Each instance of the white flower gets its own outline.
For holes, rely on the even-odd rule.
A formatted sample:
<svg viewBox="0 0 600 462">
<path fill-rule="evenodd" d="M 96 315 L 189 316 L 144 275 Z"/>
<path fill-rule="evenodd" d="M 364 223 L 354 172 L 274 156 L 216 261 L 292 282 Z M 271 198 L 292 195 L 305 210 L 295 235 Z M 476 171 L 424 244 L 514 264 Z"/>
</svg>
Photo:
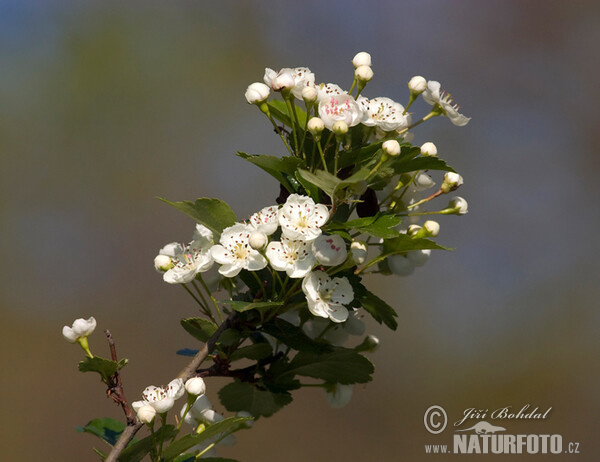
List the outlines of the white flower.
<svg viewBox="0 0 600 462">
<path fill-rule="evenodd" d="M 266 255 L 272 267 L 278 271 L 286 271 L 287 275 L 292 278 L 301 278 L 310 272 L 315 262 L 315 258 L 312 252 L 310 242 L 303 240 L 291 240 L 282 235 L 281 242 L 272 242 L 267 246 Z"/>
<path fill-rule="evenodd" d="M 198 273 L 207 271 L 213 266 L 213 260 L 210 253 L 210 249 L 213 243 L 213 233 L 207 228 L 201 224 L 197 224 L 192 241 L 186 246 L 176 243 L 172 243 L 168 244 L 160 250 L 159 254 L 170 257 L 173 267 L 164 273 L 163 277 L 164 281 L 171 284 L 182 283 L 187 283 L 193 280 Z"/>
<path fill-rule="evenodd" d="M 423 92 L 426 88 L 427 84 L 427 82 L 425 78 L 421 76 L 415 76 L 410 79 L 408 83 L 408 87 L 411 92 L 415 94 L 419 94 Z"/>
<path fill-rule="evenodd" d="M 309 310 L 313 315 L 330 319 L 334 322 L 344 322 L 348 317 L 348 311 L 345 305 L 351 303 L 354 297 L 353 289 L 348 279 L 344 277 L 331 279 L 325 272 L 319 271 L 315 271 L 308 274 L 304 279 L 302 285 L 302 289 L 306 297 Z"/>
<path fill-rule="evenodd" d="M 272 206 L 266 207 L 255 213 L 251 216 L 249 220 L 254 229 L 267 235 L 271 235 L 277 230 L 278 224 L 278 213 L 279 207 L 276 205 Z"/>
<path fill-rule="evenodd" d="M 413 273 L 415 266 L 406 256 L 401 254 L 392 255 L 387 258 L 387 261 L 390 271 L 396 275 L 401 276 L 407 276 Z"/>
<path fill-rule="evenodd" d="M 350 400 L 352 396 L 353 389 L 353 385 L 335 384 L 332 390 L 326 392 L 327 401 L 329 405 L 333 408 L 341 408 L 347 405 Z"/>
<path fill-rule="evenodd" d="M 361 66 L 371 66 L 372 60 L 371 61 L 371 56 L 369 53 L 365 52 L 358 52 L 354 57 L 352 61 L 354 67 L 357 68 Z"/>
<path fill-rule="evenodd" d="M 427 156 L 436 156 L 438 152 L 435 144 L 431 142 L 426 142 L 421 146 L 420 151 L 422 155 Z"/>
<path fill-rule="evenodd" d="M 249 104 L 259 104 L 267 100 L 270 94 L 270 90 L 268 86 L 260 82 L 256 82 L 248 86 L 244 96 Z"/>
<path fill-rule="evenodd" d="M 257 250 L 250 248 L 249 241 L 250 236 L 254 230 L 253 226 L 240 223 L 234 225 L 223 230 L 220 240 L 220 245 L 214 245 L 211 249 L 211 254 L 215 261 L 222 265 L 219 269 L 219 273 L 228 278 L 235 277 L 243 269 L 254 271 L 260 270 L 266 267 L 268 261 Z"/>
<path fill-rule="evenodd" d="M 394 157 L 399 155 L 401 151 L 401 148 L 399 143 L 395 140 L 387 140 L 382 144 L 382 148 L 384 152 L 385 153 L 389 156 Z"/>
<path fill-rule="evenodd" d="M 84 338 L 92 334 L 96 327 L 96 321 L 94 317 L 90 317 L 90 318 L 86 320 L 82 318 L 79 318 L 74 321 L 71 327 L 67 326 L 63 327 L 62 333 L 64 337 L 68 342 L 73 343 L 77 342 L 79 339 Z"/>
<path fill-rule="evenodd" d="M 355 71 L 354 75 L 357 80 L 364 83 L 368 82 L 372 79 L 374 74 L 372 68 L 369 66 L 363 65 L 355 69 Z"/>
<path fill-rule="evenodd" d="M 308 86 L 314 86 L 315 76 L 307 67 L 299 67 L 297 68 L 283 68 L 278 72 L 268 68 L 265 69 L 264 82 L 276 91 L 280 91 L 283 89 L 289 89 L 296 98 L 302 99 L 302 90 Z"/>
<path fill-rule="evenodd" d="M 308 131 L 314 136 L 319 135 L 321 134 L 325 127 L 323 120 L 318 117 L 312 117 L 308 122 L 307 127 Z"/>
<path fill-rule="evenodd" d="M 338 235 L 321 235 L 312 243 L 312 250 L 318 263 L 325 266 L 336 266 L 341 264 L 347 259 L 347 251 L 344 239 Z"/>
<path fill-rule="evenodd" d="M 331 321 L 327 318 L 316 317 L 308 320 L 304 323 L 302 328 L 306 335 L 312 339 L 321 337 L 333 346 L 343 346 L 350 335 L 355 336 L 360 336 L 364 334 L 365 330 L 365 326 L 362 320 L 358 316 L 358 309 L 350 309 L 348 319 L 343 323 L 337 324 L 331 328 Z"/>
<path fill-rule="evenodd" d="M 436 81 L 427 81 L 427 87 L 423 93 L 423 97 L 426 102 L 431 105 L 436 105 L 440 107 L 444 115 L 448 117 L 453 124 L 457 126 L 465 126 L 471 119 L 463 115 L 458 112 L 459 106 L 453 103 L 451 95 L 448 94 L 441 91 L 441 84 Z"/>
<path fill-rule="evenodd" d="M 157 412 L 152 406 L 148 405 L 143 405 L 137 409 L 137 416 L 140 421 L 141 422 L 147 425 L 151 425 L 155 418 Z"/>
<path fill-rule="evenodd" d="M 409 126 L 410 120 L 407 115 L 403 115 L 404 107 L 399 103 L 395 102 L 389 98 L 385 97 L 381 97 L 370 99 L 362 96 L 358 98 L 358 102 L 363 107 L 365 115 L 362 123 L 367 126 L 372 127 L 376 127 L 385 132 L 389 132 L 395 130 L 400 130 Z"/>
<path fill-rule="evenodd" d="M 453 172 L 447 172 L 444 177 L 443 184 L 442 182 L 441 190 L 445 193 L 456 190 L 458 188 L 463 184 L 463 180 L 462 176 L 457 173 Z"/>
<path fill-rule="evenodd" d="M 331 130 L 335 122 L 339 121 L 343 121 L 350 127 L 357 125 L 363 120 L 364 112 L 362 106 L 356 102 L 352 96 L 345 94 L 335 95 L 320 100 L 318 108 L 318 112 L 326 127 Z"/>
<path fill-rule="evenodd" d="M 162 273 L 167 271 L 173 267 L 173 265 L 172 261 L 170 257 L 166 255 L 160 255 L 160 254 L 155 257 L 154 262 L 154 266 L 156 270 L 157 271 Z"/>
<path fill-rule="evenodd" d="M 468 204 L 467 202 L 464 198 L 457 196 L 453 198 L 452 198 L 449 203 L 448 208 L 453 210 L 454 213 L 460 215 L 466 214 L 468 211 Z"/>
<path fill-rule="evenodd" d="M 436 237 L 439 233 L 440 229 L 440 226 L 438 222 L 432 220 L 427 220 L 423 225 L 423 227 L 426 231 L 429 237 Z"/>
<path fill-rule="evenodd" d="M 213 407 L 211 403 L 205 394 L 202 394 L 195 400 L 192 406 L 189 410 L 184 419 L 185 424 L 194 425 L 200 423 L 208 422 L 207 421 L 204 416 L 205 411 L 209 410 Z M 180 412 L 180 416 L 184 417 L 183 415 L 188 405 L 184 405 Z"/>
<path fill-rule="evenodd" d="M 165 388 L 153 386 L 149 386 L 142 392 L 143 400 L 134 402 L 132 404 L 133 409 L 137 412 L 144 406 L 148 405 L 153 407 L 157 413 L 162 414 L 168 412 L 173 407 L 175 400 L 179 399 L 184 394 L 185 390 L 183 380 L 178 378 L 171 381 Z"/>
<path fill-rule="evenodd" d="M 351 254 L 354 261 L 357 265 L 363 264 L 366 260 L 368 251 L 366 243 L 364 241 L 354 240 L 351 245 Z"/>
<path fill-rule="evenodd" d="M 318 95 L 317 101 L 320 102 L 323 100 L 328 99 L 333 96 L 346 95 L 348 93 L 336 84 L 330 83 L 324 84 L 326 83 L 321 83 L 315 87 L 317 91 Z"/>
<path fill-rule="evenodd" d="M 431 253 L 431 249 L 425 249 L 421 250 L 418 250 L 407 252 L 406 257 L 412 264 L 413 266 L 418 267 L 422 266 L 426 263 L 429 258 Z"/>
<path fill-rule="evenodd" d="M 201 395 L 205 394 L 206 388 L 204 380 L 200 377 L 194 377 L 187 380 L 185 384 L 185 389 L 188 394 L 195 396 Z"/>
<path fill-rule="evenodd" d="M 321 233 L 321 228 L 327 221 L 329 217 L 329 213 L 326 206 L 322 204 L 315 204 L 311 197 L 292 194 L 287 198 L 286 202 L 279 211 L 279 222 L 284 236 L 290 239 L 295 239 L 311 241 L 317 238 Z"/>
</svg>

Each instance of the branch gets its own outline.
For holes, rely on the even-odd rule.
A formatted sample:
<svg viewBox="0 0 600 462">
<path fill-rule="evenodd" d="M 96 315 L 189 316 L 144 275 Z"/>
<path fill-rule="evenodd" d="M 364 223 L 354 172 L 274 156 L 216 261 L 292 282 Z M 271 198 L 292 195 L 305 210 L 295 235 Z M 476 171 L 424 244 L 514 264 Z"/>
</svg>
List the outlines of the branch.
<svg viewBox="0 0 600 462">
<path fill-rule="evenodd" d="M 223 322 L 211 337 L 195 356 L 189 364 L 179 373 L 178 378 L 181 378 L 184 382 L 196 375 L 196 371 L 209 354 L 213 349 L 218 339 L 223 331 L 230 327 L 237 313 L 233 313 Z M 144 425 L 135 419 L 132 423 L 128 422 L 127 426 L 112 449 L 105 462 L 116 462 L 121 453 L 127 446 L 137 432 Z"/>
<path fill-rule="evenodd" d="M 126 417 L 128 425 L 133 425 L 138 421 L 135 413 L 127 401 L 125 397 L 121 379 L 119 372 L 117 370 L 114 375 L 110 379 L 108 392 L 113 401 L 121 406 Z M 109 345 L 112 360 L 118 363 L 118 358 L 115 345 L 114 340 L 111 334 L 107 329 L 105 332 Z"/>
</svg>

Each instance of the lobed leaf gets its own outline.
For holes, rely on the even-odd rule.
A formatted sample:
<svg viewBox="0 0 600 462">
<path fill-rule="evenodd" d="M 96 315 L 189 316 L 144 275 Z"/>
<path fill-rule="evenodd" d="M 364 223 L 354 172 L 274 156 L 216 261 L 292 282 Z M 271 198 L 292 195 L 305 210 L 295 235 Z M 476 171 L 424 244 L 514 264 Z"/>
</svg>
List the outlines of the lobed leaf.
<svg viewBox="0 0 600 462">
<path fill-rule="evenodd" d="M 112 418 L 104 418 L 100 419 L 93 419 L 88 424 L 83 427 L 77 427 L 77 431 L 93 434 L 106 442 L 112 446 L 116 443 L 118 439 L 126 427 L 125 423 Z"/>
<path fill-rule="evenodd" d="M 82 372 L 96 372 L 100 374 L 104 382 L 108 383 L 109 379 L 119 370 L 123 368 L 127 364 L 128 360 L 124 358 L 117 362 L 118 361 L 109 360 L 96 356 L 92 358 L 87 357 L 83 360 L 79 362 L 78 369 Z"/>
<path fill-rule="evenodd" d="M 285 392 L 276 393 L 268 390 L 260 389 L 252 383 L 236 381 L 227 385 L 220 390 L 218 394 L 222 404 L 231 412 L 246 411 L 255 416 L 263 416 L 268 417 L 272 415 L 284 406 L 288 404 L 292 401 L 292 397 L 289 393 Z"/>
<path fill-rule="evenodd" d="M 218 327 L 215 323 L 203 318 L 195 317 L 193 318 L 186 318 L 181 320 L 180 322 L 183 328 L 195 338 L 204 343 L 206 343 L 211 336 L 215 333 Z"/>
<path fill-rule="evenodd" d="M 286 176 L 287 175 L 294 177 L 296 172 L 296 171 L 303 162 L 301 159 L 289 156 L 279 157 L 268 155 L 250 155 L 243 152 L 237 152 L 238 156 L 252 163 L 271 175 L 290 192 L 295 190 Z"/>
<path fill-rule="evenodd" d="M 189 201 L 173 202 L 163 198 L 158 198 L 162 201 L 176 208 L 205 226 L 213 232 L 215 242 L 217 242 L 223 229 L 233 225 L 237 220 L 234 213 L 226 202 L 218 199 L 202 198 L 198 199 L 194 202 Z"/>
</svg>

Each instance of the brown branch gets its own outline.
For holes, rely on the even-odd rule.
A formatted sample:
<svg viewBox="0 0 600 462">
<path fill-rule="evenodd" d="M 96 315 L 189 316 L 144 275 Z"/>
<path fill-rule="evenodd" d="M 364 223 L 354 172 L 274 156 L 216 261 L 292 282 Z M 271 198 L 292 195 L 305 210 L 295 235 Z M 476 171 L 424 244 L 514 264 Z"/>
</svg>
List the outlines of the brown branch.
<svg viewBox="0 0 600 462">
<path fill-rule="evenodd" d="M 235 312 L 223 322 L 211 337 L 195 356 L 189 364 L 179 373 L 178 378 L 181 378 L 184 382 L 196 375 L 197 370 L 201 364 L 207 357 L 210 352 L 214 349 L 216 343 L 222 332 L 231 326 L 233 321 L 236 316 Z M 144 425 L 135 419 L 133 423 L 128 422 L 127 426 L 112 449 L 105 462 L 116 462 L 121 453 L 127 446 L 137 432 Z M 107 333 L 107 336 L 111 334 Z M 112 346 L 111 353 L 112 355 Z"/>
<path fill-rule="evenodd" d="M 126 417 L 128 425 L 133 425 L 138 422 L 135 412 L 129 404 L 125 397 L 121 377 L 117 369 L 114 375 L 110 377 L 108 387 L 108 395 L 112 398 L 114 402 L 121 406 Z M 112 360 L 118 363 L 118 358 L 115 345 L 114 340 L 111 334 L 107 329 L 105 332 L 109 345 Z"/>
</svg>

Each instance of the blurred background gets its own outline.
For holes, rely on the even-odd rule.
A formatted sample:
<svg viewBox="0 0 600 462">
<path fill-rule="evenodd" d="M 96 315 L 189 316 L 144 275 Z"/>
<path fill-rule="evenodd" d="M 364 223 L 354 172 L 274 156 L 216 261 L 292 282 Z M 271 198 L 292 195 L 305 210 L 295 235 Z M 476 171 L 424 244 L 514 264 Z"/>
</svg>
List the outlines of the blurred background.
<svg viewBox="0 0 600 462">
<path fill-rule="evenodd" d="M 342 410 L 328 408 L 322 389 L 302 390 L 291 405 L 239 435 L 237 447 L 222 449 L 221 455 L 247 461 L 418 461 L 438 458 L 424 454 L 424 444 L 449 444 L 452 430 L 432 436 L 423 427 L 423 414 L 430 405 L 443 405 L 453 423 L 466 408 L 495 409 L 503 406 L 553 408 L 546 421 L 499 423 L 513 433 L 562 434 L 565 442 L 579 441 L 579 460 L 597 460 L 599 420 L 599 239 L 599 87 L 600 3 L 592 1 L 382 1 L 378 2 L 306 1 L 45 2 L 0 1 L 0 190 L 2 275 L 0 289 L 3 406 L 0 439 L 4 460 L 38 460 L 41 447 L 44 460 L 96 460 L 91 448 L 102 444 L 92 436 L 75 433 L 75 427 L 101 416 L 123 417 L 119 409 L 106 399 L 97 375 L 77 373 L 81 351 L 62 340 L 61 327 L 79 317 L 96 316 L 99 330 L 90 340 L 94 352 L 109 356 L 101 330 L 111 329 L 120 355 L 131 359 L 123 374 L 127 397 L 135 401 L 146 385 L 166 383 L 186 362 L 173 352 L 195 344 L 177 323 L 197 309 L 181 289 L 163 283 L 151 262 L 165 242 L 190 240 L 193 221 L 156 199 L 189 200 L 204 196 L 225 199 L 241 219 L 273 201 L 279 190 L 274 180 L 234 155 L 236 150 L 281 156 L 284 152 L 266 120 L 243 96 L 247 84 L 261 80 L 265 68 L 309 66 L 320 81 L 350 85 L 353 55 L 360 50 L 372 53 L 375 77 L 364 93 L 407 101 L 406 82 L 416 73 L 441 82 L 472 120 L 466 128 L 457 128 L 441 117 L 415 130 L 417 144 L 434 140 L 441 155 L 466 178 L 459 194 L 469 199 L 469 215 L 442 217 L 439 242 L 457 249 L 452 253 L 437 253 L 410 278 L 373 277 L 367 284 L 399 311 L 400 327 L 395 333 L 373 323 L 368 329 L 380 337 L 381 347 L 371 358 L 376 365 L 375 381 L 356 388 L 352 401 Z M 215 393 L 223 382 L 209 381 L 211 401 L 223 412 Z M 429 107 L 420 102 L 413 107 L 416 115 L 424 115 Z M 551 460 L 571 460 L 575 456 L 559 455 Z M 546 460 L 546 456 L 527 456 L 524 460 Z"/>
</svg>

